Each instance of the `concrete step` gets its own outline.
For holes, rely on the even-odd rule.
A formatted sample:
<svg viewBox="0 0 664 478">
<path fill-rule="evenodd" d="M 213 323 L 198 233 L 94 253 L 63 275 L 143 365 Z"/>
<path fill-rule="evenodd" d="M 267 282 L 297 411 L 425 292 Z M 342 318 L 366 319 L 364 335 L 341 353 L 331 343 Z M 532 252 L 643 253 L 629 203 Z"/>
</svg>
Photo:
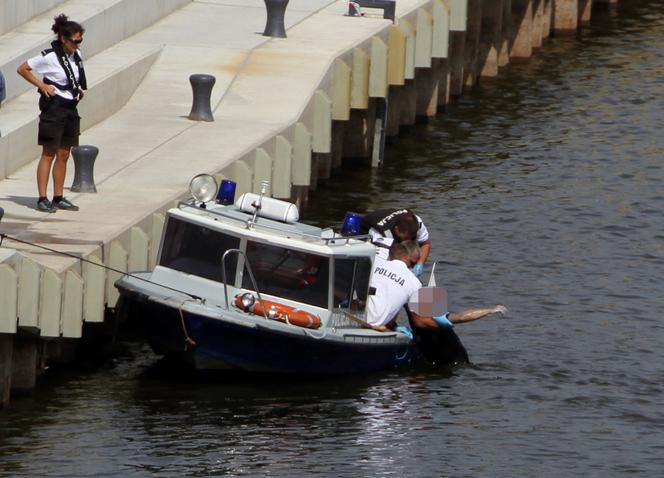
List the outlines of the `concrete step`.
<svg viewBox="0 0 664 478">
<path fill-rule="evenodd" d="M 0 36 L 25 23 L 44 12 L 66 2 L 66 0 L 0 0 L 0 12 L 2 12 L 0 19 Z"/>
<path fill-rule="evenodd" d="M 51 31 L 54 17 L 64 12 L 72 19 L 82 24 L 86 30 L 82 47 L 82 52 L 86 60 L 139 32 L 147 28 L 179 8 L 192 2 L 192 0 L 70 0 L 64 2 L 55 2 L 58 5 L 23 23 L 15 26 L 9 31 L 0 36 L 0 71 L 5 75 L 8 102 L 33 88 L 17 74 L 16 70 L 21 63 L 49 47 L 54 37 Z M 7 15 L 11 17 L 26 17 L 10 9 L 20 9 L 23 3 L 54 3 L 53 0 L 9 0 Z M 5 17 L 4 7 L 1 16 Z"/>
</svg>

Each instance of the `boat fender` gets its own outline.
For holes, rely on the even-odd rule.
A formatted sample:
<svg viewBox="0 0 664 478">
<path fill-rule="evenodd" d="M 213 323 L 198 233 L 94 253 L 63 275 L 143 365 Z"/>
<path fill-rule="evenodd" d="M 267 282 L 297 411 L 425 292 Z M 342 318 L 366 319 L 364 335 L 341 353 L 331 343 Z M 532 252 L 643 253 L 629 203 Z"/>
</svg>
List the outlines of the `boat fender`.
<svg viewBox="0 0 664 478">
<path fill-rule="evenodd" d="M 306 328 L 315 329 L 319 328 L 321 324 L 321 320 L 317 315 L 286 305 L 277 302 L 257 299 L 251 294 L 236 294 L 234 302 L 239 309 L 261 316 L 265 316 L 269 319 L 275 320 Z M 251 296 L 252 300 L 247 296 Z"/>
</svg>

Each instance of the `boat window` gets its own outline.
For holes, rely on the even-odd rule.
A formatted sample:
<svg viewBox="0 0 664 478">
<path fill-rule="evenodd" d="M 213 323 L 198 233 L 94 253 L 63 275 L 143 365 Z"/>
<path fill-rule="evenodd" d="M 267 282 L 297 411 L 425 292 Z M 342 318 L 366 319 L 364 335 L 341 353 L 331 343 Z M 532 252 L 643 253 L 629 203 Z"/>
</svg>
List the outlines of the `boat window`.
<svg viewBox="0 0 664 478">
<path fill-rule="evenodd" d="M 225 251 L 232 248 L 239 248 L 240 242 L 239 238 L 232 236 L 194 224 L 174 218 L 169 218 L 164 237 L 160 261 L 160 265 L 222 283 L 221 264 L 222 256 Z M 226 259 L 226 271 L 229 284 L 234 282 L 236 267 L 238 258 L 237 254 L 230 254 Z"/>
<path fill-rule="evenodd" d="M 329 258 L 322 256 L 257 242 L 249 241 L 247 245 L 246 253 L 260 293 L 279 296 L 292 300 L 324 308 L 328 308 Z M 254 286 L 251 282 L 249 274 L 244 273 L 242 288 L 253 290 Z"/>
<path fill-rule="evenodd" d="M 347 259 L 335 259 L 334 305 L 335 308 L 341 307 L 346 308 L 350 307 L 356 310 L 364 310 L 367 298 L 367 294 L 372 266 L 370 258 L 349 258 Z"/>
</svg>

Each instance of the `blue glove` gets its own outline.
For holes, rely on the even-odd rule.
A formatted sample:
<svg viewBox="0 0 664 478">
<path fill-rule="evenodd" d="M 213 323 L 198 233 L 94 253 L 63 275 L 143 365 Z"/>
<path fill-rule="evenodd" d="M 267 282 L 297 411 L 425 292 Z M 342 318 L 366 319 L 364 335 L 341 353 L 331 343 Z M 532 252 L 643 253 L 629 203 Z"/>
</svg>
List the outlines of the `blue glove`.
<svg viewBox="0 0 664 478">
<path fill-rule="evenodd" d="M 445 314 L 437 317 L 433 317 L 433 320 L 442 328 L 450 328 L 450 329 L 454 327 L 454 324 L 447 318 L 448 314 L 447 313 Z"/>
<path fill-rule="evenodd" d="M 414 340 L 414 337 L 411 329 L 406 326 L 400 325 L 396 327 L 395 331 L 403 334 L 410 338 L 408 339 Z"/>
<path fill-rule="evenodd" d="M 422 275 L 423 271 L 423 264 L 419 263 L 416 263 L 411 269 L 413 273 L 416 277 L 420 277 Z"/>
</svg>

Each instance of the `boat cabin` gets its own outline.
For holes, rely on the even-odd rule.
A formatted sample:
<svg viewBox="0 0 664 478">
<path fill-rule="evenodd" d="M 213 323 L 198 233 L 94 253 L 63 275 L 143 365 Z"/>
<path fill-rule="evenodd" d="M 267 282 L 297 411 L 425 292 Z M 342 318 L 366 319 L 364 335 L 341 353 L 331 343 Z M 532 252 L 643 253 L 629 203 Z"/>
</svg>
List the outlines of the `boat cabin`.
<svg viewBox="0 0 664 478">
<path fill-rule="evenodd" d="M 323 229 L 298 222 L 297 208 L 290 203 L 247 193 L 234 204 L 223 205 L 214 201 L 181 203 L 179 207 L 169 211 L 161 242 L 157 266 L 153 272 L 152 280 L 196 295 L 206 300 L 226 305 L 240 292 L 251 291 L 263 296 L 310 307 L 331 311 L 353 305 L 354 313 L 362 314 L 366 301 L 375 249 L 365 238 L 343 236 L 330 229 Z M 260 199 L 262 206 L 256 214 L 255 206 Z"/>
</svg>

